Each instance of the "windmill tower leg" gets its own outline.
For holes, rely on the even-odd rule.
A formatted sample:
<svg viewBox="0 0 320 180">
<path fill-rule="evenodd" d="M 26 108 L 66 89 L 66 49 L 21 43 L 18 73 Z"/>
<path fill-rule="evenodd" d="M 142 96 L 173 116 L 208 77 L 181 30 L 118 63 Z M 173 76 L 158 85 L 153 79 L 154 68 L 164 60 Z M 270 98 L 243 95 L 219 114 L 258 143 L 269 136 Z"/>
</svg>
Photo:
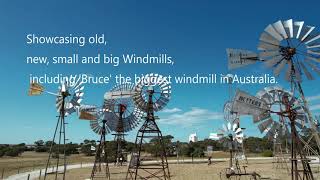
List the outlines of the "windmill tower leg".
<svg viewBox="0 0 320 180">
<path fill-rule="evenodd" d="M 122 132 L 116 132 L 118 133 L 114 134 L 115 138 L 114 136 L 114 141 L 116 142 L 117 150 L 116 148 L 115 160 L 115 164 L 118 166 L 122 166 L 123 158 L 124 158 L 123 151 L 123 147 L 124 149 L 123 145 L 125 141 L 124 135 L 126 135 Z"/>
<path fill-rule="evenodd" d="M 66 169 L 67 169 L 66 154 L 66 144 L 65 127 L 66 123 L 65 122 L 65 112 L 64 105 L 62 105 L 59 114 L 57 122 L 55 129 L 54 134 L 50 147 L 48 159 L 46 165 L 44 176 L 44 179 L 46 179 L 48 175 L 48 174 L 55 173 L 55 180 L 58 179 L 60 159 L 63 159 L 63 170 L 62 172 L 63 176 L 63 180 L 65 179 Z M 52 157 L 52 153 L 55 153 L 57 159 L 56 160 L 55 170 L 53 169 L 51 173 L 48 173 L 48 171 L 51 166 Z M 55 145 L 55 140 L 57 135 L 57 131 L 58 133 L 58 144 L 56 144 L 57 148 L 56 152 L 53 152 L 53 148 Z M 60 158 L 60 151 L 61 152 L 60 148 L 61 144 L 63 149 L 63 156 L 64 157 Z M 65 104 L 65 98 L 68 96 L 63 94 L 62 103 L 63 104 Z M 58 128 L 59 129 L 59 133 L 58 130 Z"/>
<path fill-rule="evenodd" d="M 109 171 L 107 155 L 106 140 L 105 142 L 106 129 L 105 125 L 106 121 L 104 119 L 103 121 L 102 130 L 100 140 L 98 147 L 96 151 L 95 160 L 91 174 L 91 179 L 95 179 L 94 178 L 103 176 L 108 179 L 110 179 L 110 175 Z M 98 172 L 100 172 L 104 171 L 105 169 L 105 174 L 99 175 L 98 176 Z"/>
</svg>

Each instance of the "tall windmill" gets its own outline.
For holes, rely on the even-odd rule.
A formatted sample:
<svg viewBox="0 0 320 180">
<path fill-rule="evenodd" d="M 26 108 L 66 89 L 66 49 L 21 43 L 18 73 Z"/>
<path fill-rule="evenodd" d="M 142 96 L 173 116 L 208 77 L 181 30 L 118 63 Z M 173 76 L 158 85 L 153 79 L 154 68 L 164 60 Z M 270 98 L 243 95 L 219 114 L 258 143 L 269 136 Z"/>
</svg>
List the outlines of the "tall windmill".
<svg viewBox="0 0 320 180">
<path fill-rule="evenodd" d="M 290 92 L 285 91 L 278 88 L 265 88 L 265 90 L 259 92 L 257 96 L 262 99 L 268 104 L 270 104 L 267 109 L 259 115 L 254 115 L 254 122 L 258 123 L 258 127 L 262 133 L 263 132 L 267 131 L 267 135 L 272 136 L 278 131 L 282 129 L 290 135 L 291 139 L 291 174 L 292 180 L 305 179 L 309 180 L 313 180 L 314 178 L 309 162 L 309 159 L 307 158 L 302 146 L 299 132 L 303 131 L 304 125 L 308 120 L 305 110 L 304 106 L 300 103 L 298 99 Z M 277 114 L 275 115 L 281 116 L 280 121 L 272 117 L 272 114 Z M 275 110 L 273 107 L 275 103 L 279 103 L 279 108 Z M 303 166 L 298 166 L 300 162 Z M 280 125 L 284 125 L 283 129 Z M 302 169 L 299 168 L 302 167 Z"/>
<path fill-rule="evenodd" d="M 310 142 L 311 138 L 315 140 L 317 144 L 318 150 L 320 150 L 320 138 L 317 130 L 316 123 L 309 108 L 302 86 L 303 74 L 307 80 L 314 80 L 313 72 L 314 73 L 320 74 L 319 61 L 320 63 L 320 37 L 319 33 L 315 32 L 315 27 L 311 26 L 305 25 L 304 21 L 294 21 L 291 19 L 284 21 L 280 20 L 272 24 L 269 24 L 264 30 L 259 39 L 260 41 L 258 47 L 259 55 L 251 51 L 230 49 L 228 50 L 228 54 L 230 68 L 236 68 L 248 65 L 262 60 L 267 67 L 273 69 L 274 76 L 278 76 L 284 74 L 286 80 L 290 83 L 292 92 L 297 93 L 302 100 L 309 120 L 309 125 L 312 135 L 307 142 Z M 306 148 L 310 148 L 309 144 L 305 144 Z M 314 152 L 320 157 L 316 150 L 311 150 Z M 309 71 L 310 68 L 312 72 Z"/>
<path fill-rule="evenodd" d="M 106 124 L 108 120 L 112 117 L 112 113 L 107 109 L 103 107 L 98 107 L 90 105 L 85 105 L 81 107 L 80 108 L 80 115 L 79 119 L 90 120 L 90 126 L 93 132 L 101 136 L 100 137 L 99 143 L 96 148 L 95 159 L 93 167 L 91 173 L 91 179 L 97 178 L 101 178 L 103 177 L 107 179 L 110 179 L 110 175 L 108 161 L 107 149 L 106 140 L 106 135 L 111 132 L 109 128 Z"/>
<path fill-rule="evenodd" d="M 109 110 L 112 114 L 106 123 L 110 130 L 114 132 L 114 140 L 117 145 L 117 147 L 115 155 L 116 165 L 121 165 L 124 160 L 125 156 L 124 152 L 125 138 L 125 133 L 130 131 L 137 127 L 140 122 L 144 112 L 137 108 L 134 103 L 132 97 L 134 93 L 134 85 L 130 83 L 121 84 L 117 85 L 113 88 L 109 92 L 105 93 L 104 100 L 104 107 Z"/>
<path fill-rule="evenodd" d="M 135 150 L 132 154 L 131 160 L 129 165 L 126 179 L 147 179 L 151 178 L 164 179 L 170 179 L 170 174 L 167 159 L 165 147 L 163 140 L 162 133 L 159 128 L 156 122 L 155 112 L 159 111 L 165 107 L 169 101 L 171 92 L 171 86 L 167 80 L 162 75 L 156 74 L 151 73 L 144 76 L 137 84 L 135 88 L 135 93 L 133 97 L 134 101 L 138 108 L 145 112 L 147 114 L 144 123 L 138 131 L 135 143 Z M 150 139 L 155 140 L 159 147 L 160 160 L 150 164 L 142 162 L 147 158 L 142 155 L 142 149 L 143 143 Z"/>
<path fill-rule="evenodd" d="M 44 179 L 46 179 L 49 173 L 51 174 L 54 173 L 55 175 L 55 179 L 58 179 L 58 175 L 60 170 L 59 165 L 62 158 L 63 162 L 62 178 L 65 179 L 66 169 L 67 169 L 66 152 L 66 143 L 67 139 L 66 138 L 65 127 L 67 123 L 65 121 L 65 117 L 77 111 L 80 105 L 80 103 L 84 94 L 83 91 L 84 87 L 81 81 L 74 82 L 68 81 L 64 81 L 59 87 L 57 93 L 53 93 L 45 90 L 44 86 L 40 84 L 36 83 L 30 83 L 29 96 L 39 95 L 43 93 L 47 93 L 56 97 L 56 107 L 59 114 L 58 117 L 52 141 L 49 152 L 48 160 L 47 161 L 45 170 Z M 52 156 L 53 152 L 53 147 L 57 147 L 55 152 L 56 160 L 55 170 L 53 169 L 51 173 L 48 168 L 51 167 Z M 62 157 L 59 157 L 62 151 Z"/>
<path fill-rule="evenodd" d="M 273 147 L 274 167 L 279 168 L 284 168 L 289 171 L 287 164 L 288 157 L 283 154 L 289 151 L 288 147 L 288 143 L 291 143 L 291 138 L 289 130 L 290 130 L 290 124 L 286 121 L 286 117 L 280 114 L 272 114 L 267 112 L 260 115 L 254 115 L 254 123 L 259 123 L 260 121 L 264 121 L 258 127 L 261 133 L 265 133 L 267 138 L 273 142 Z M 272 87 L 267 87 L 257 93 L 256 97 L 266 102 L 268 106 L 268 109 L 272 109 L 273 111 L 278 112 L 284 111 L 285 105 L 284 107 L 282 99 L 285 94 L 292 96 L 292 93 L 277 86 Z M 297 116 L 295 123 L 300 132 L 303 128 L 304 130 L 304 125 L 307 121 L 307 117 L 302 106 L 298 106 L 300 107 L 294 110 L 299 111 L 299 116 Z"/>
</svg>

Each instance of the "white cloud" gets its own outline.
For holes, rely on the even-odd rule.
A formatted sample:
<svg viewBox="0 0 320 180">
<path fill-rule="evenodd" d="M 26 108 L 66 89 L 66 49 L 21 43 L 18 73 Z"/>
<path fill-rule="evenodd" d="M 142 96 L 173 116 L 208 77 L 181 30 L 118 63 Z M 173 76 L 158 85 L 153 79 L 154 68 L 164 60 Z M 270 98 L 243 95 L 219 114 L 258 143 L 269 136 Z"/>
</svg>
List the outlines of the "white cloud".
<svg viewBox="0 0 320 180">
<path fill-rule="evenodd" d="M 204 122 L 205 121 L 214 120 L 218 120 L 223 119 L 223 114 L 220 112 L 214 112 L 207 109 L 203 109 L 195 107 L 194 107 L 189 111 L 183 112 L 167 115 L 169 116 L 160 119 L 160 122 L 166 124 L 172 124 L 186 126 L 191 126 L 195 124 L 200 124 Z"/>
<path fill-rule="evenodd" d="M 160 112 L 167 113 L 172 113 L 181 112 L 182 110 L 178 108 L 173 108 L 171 109 L 167 108 L 163 110 Z"/>
<path fill-rule="evenodd" d="M 310 96 L 306 97 L 307 101 L 311 101 L 320 100 L 320 94 L 314 96 Z"/>
<path fill-rule="evenodd" d="M 312 105 L 308 108 L 312 111 L 313 110 L 320 110 L 320 104 L 316 104 L 318 105 Z"/>
</svg>

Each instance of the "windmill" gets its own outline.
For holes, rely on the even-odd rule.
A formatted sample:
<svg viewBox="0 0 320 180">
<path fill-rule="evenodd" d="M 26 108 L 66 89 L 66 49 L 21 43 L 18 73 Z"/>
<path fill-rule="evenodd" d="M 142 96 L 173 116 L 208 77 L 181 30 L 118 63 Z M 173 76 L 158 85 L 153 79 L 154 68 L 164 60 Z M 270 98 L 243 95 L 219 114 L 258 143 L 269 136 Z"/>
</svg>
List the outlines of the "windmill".
<svg viewBox="0 0 320 180">
<path fill-rule="evenodd" d="M 307 80 L 314 80 L 313 72 L 314 73 L 320 74 L 319 64 L 320 60 L 320 35 L 315 31 L 315 27 L 311 26 L 305 25 L 304 21 L 294 21 L 290 19 L 285 21 L 280 20 L 272 24 L 269 24 L 264 30 L 259 39 L 259 46 L 258 44 L 259 55 L 253 52 L 245 50 L 229 49 L 227 50 L 229 62 L 229 68 L 239 68 L 259 61 L 263 61 L 267 68 L 272 68 L 275 76 L 278 76 L 284 74 L 286 80 L 290 82 L 291 90 L 293 93 L 297 92 L 303 102 L 305 110 L 308 116 L 309 121 L 308 122 L 312 135 L 308 141 L 301 141 L 306 145 L 305 149 L 309 149 L 312 148 L 307 144 L 313 139 L 316 141 L 318 150 L 320 150 L 320 138 L 317 129 L 315 120 L 313 118 L 304 94 L 302 86 L 303 75 L 305 75 Z M 318 157 L 320 157 L 316 150 L 311 149 Z M 312 73 L 308 70 L 311 69 Z"/>
<path fill-rule="evenodd" d="M 147 114 L 144 123 L 138 131 L 135 143 L 135 152 L 132 153 L 131 160 L 129 165 L 127 174 L 126 179 L 147 179 L 151 178 L 164 179 L 170 179 L 170 174 L 167 159 L 165 148 L 163 140 L 162 134 L 156 122 L 156 118 L 154 112 L 159 111 L 165 107 L 169 101 L 171 92 L 171 87 L 168 81 L 162 75 L 156 74 L 151 73 L 146 75 L 140 79 L 135 88 L 135 93 L 133 99 L 138 108 L 145 112 Z M 160 148 L 159 149 L 160 161 L 150 164 L 143 162 L 146 158 L 141 154 L 142 148 L 143 143 L 150 139 L 156 141 L 155 143 L 159 144 Z"/>
<path fill-rule="evenodd" d="M 108 109 L 112 114 L 106 123 L 108 127 L 109 127 L 111 131 L 115 132 L 114 137 L 114 141 L 116 142 L 117 146 L 115 161 L 117 166 L 122 165 L 125 156 L 124 155 L 125 133 L 130 131 L 137 127 L 140 122 L 144 112 L 137 108 L 134 103 L 132 97 L 134 93 L 134 85 L 129 83 L 120 84 L 111 89 L 111 91 L 105 93 L 104 99 L 104 107 Z"/>
<path fill-rule="evenodd" d="M 67 138 L 66 140 L 65 125 L 67 124 L 65 121 L 65 117 L 77 111 L 79 107 L 82 100 L 83 95 L 84 95 L 83 91 L 84 87 L 81 81 L 72 82 L 70 81 L 64 81 L 59 87 L 57 93 L 53 93 L 45 90 L 44 86 L 40 84 L 34 82 L 30 84 L 29 96 L 41 95 L 42 93 L 46 93 L 52 95 L 56 97 L 56 102 L 55 102 L 58 113 L 59 113 L 54 133 L 52 141 L 50 148 L 44 176 L 44 179 L 46 179 L 48 174 L 49 174 L 48 169 L 51 165 L 53 149 L 53 147 L 57 147 L 55 153 L 56 161 L 56 165 L 55 172 L 53 169 L 51 173 L 55 173 L 55 180 L 58 178 L 59 171 L 61 171 L 59 167 L 60 159 L 64 160 L 63 161 L 63 166 L 62 175 L 64 180 L 67 168 L 66 155 L 66 144 Z M 59 157 L 62 151 L 63 157 Z M 57 143 L 55 142 L 57 137 Z"/>
<path fill-rule="evenodd" d="M 227 124 L 223 124 L 222 129 L 218 129 L 222 132 L 217 135 L 222 138 L 220 139 L 223 141 L 223 145 L 228 149 L 230 153 L 229 160 L 229 167 L 225 169 L 223 169 L 220 173 L 220 179 L 240 179 L 241 176 L 248 176 L 253 179 L 259 179 L 260 175 L 255 172 L 249 173 L 246 170 L 246 166 L 243 166 L 243 170 L 241 170 L 241 168 L 239 164 L 239 159 L 244 159 L 244 155 L 242 151 L 242 146 L 244 138 L 243 130 L 238 125 L 238 123 L 234 123 L 228 122 Z"/>
<path fill-rule="evenodd" d="M 229 168 L 236 169 L 240 171 L 240 168 L 238 162 L 239 155 L 239 151 L 242 147 L 243 140 L 244 136 L 242 129 L 239 127 L 237 123 L 232 123 L 228 122 L 226 126 L 226 124 L 223 124 L 222 129 L 220 129 L 221 133 L 218 135 L 221 137 L 223 137 L 224 142 L 224 146 L 228 148 L 230 153 L 229 162 Z"/>
<path fill-rule="evenodd" d="M 98 141 L 99 143 L 96 149 L 95 159 L 91 174 L 91 179 L 104 177 L 108 179 L 110 179 L 110 175 L 108 163 L 108 159 L 106 141 L 106 135 L 111 132 L 109 128 L 106 124 L 108 120 L 112 117 L 112 113 L 107 109 L 103 107 L 98 107 L 91 105 L 85 105 L 80 107 L 80 115 L 79 119 L 90 120 L 90 126 L 93 132 L 94 132 L 99 135 L 100 135 L 100 140 Z"/>
<path fill-rule="evenodd" d="M 238 113 L 232 110 L 232 103 L 233 105 L 232 98 L 234 93 L 233 92 L 232 81 L 233 83 L 233 76 L 232 74 L 228 74 L 224 77 L 226 78 L 229 85 L 229 100 L 224 104 L 223 111 L 224 115 L 224 119 L 227 123 L 236 124 L 237 124 L 238 127 L 240 127 L 240 118 Z M 241 159 L 245 160 L 246 163 L 248 163 L 247 159 L 245 155 L 245 152 L 244 143 L 241 143 L 241 149 L 242 157 Z M 244 131 L 244 128 L 243 129 Z"/>
<path fill-rule="evenodd" d="M 285 131 L 288 131 L 291 138 L 291 175 L 292 179 L 296 180 L 301 179 L 313 180 L 314 179 L 310 165 L 305 153 L 301 144 L 301 139 L 299 133 L 304 129 L 304 125 L 308 120 L 306 115 L 304 106 L 300 103 L 298 99 L 290 92 L 285 91 L 278 88 L 265 88 L 264 91 L 260 91 L 257 96 L 262 98 L 267 104 L 270 103 L 269 110 L 264 112 L 259 115 L 254 115 L 254 122 L 258 123 L 258 127 L 261 132 L 266 131 L 271 135 L 275 133 L 277 129 L 280 129 L 282 123 L 285 127 Z M 281 116 L 280 121 L 278 121 L 272 117 L 272 113 Z M 279 109 L 276 110 L 272 109 L 273 102 L 279 104 Z M 303 170 L 299 169 L 298 163 L 302 163 Z"/>
<path fill-rule="evenodd" d="M 278 114 L 271 114 L 270 112 L 266 112 L 259 115 L 254 115 L 254 123 L 259 123 L 258 127 L 261 133 L 265 133 L 267 138 L 273 141 L 273 150 L 274 164 L 276 168 L 285 168 L 289 171 L 287 164 L 287 159 L 283 153 L 288 151 L 288 142 L 291 142 L 291 138 L 289 130 L 289 125 L 286 119 L 289 118 Z M 292 93 L 277 86 L 272 87 L 267 87 L 257 93 L 256 97 L 266 102 L 269 110 L 270 108 L 272 111 L 279 112 L 284 111 L 285 106 L 283 104 L 282 100 L 284 95 L 288 95 L 292 96 Z M 305 122 L 307 118 L 304 111 L 303 106 L 298 106 L 296 111 L 299 112 L 299 116 L 297 116 L 296 123 L 297 128 L 301 131 L 304 127 Z M 294 102 L 295 104 L 299 104 L 298 99 L 294 99 L 298 102 Z M 283 144 L 285 144 L 285 151 L 283 148 Z M 262 121 L 263 123 L 260 123 Z"/>
</svg>

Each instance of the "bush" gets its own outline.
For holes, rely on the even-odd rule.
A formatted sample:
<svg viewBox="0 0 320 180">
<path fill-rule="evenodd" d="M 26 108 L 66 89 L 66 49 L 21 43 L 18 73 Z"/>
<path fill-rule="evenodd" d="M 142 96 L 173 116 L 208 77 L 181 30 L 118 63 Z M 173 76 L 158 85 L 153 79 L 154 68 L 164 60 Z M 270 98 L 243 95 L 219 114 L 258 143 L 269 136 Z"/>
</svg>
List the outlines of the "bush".
<svg viewBox="0 0 320 180">
<path fill-rule="evenodd" d="M 273 156 L 273 152 L 270 150 L 266 150 L 262 152 L 262 156 L 265 157 L 272 157 Z"/>
<path fill-rule="evenodd" d="M 19 156 L 22 152 L 20 148 L 16 147 L 10 147 L 5 153 L 5 155 L 13 157 Z"/>
<path fill-rule="evenodd" d="M 2 157 L 6 154 L 5 153 L 4 149 L 1 149 L 0 152 L 0 157 Z"/>
</svg>

